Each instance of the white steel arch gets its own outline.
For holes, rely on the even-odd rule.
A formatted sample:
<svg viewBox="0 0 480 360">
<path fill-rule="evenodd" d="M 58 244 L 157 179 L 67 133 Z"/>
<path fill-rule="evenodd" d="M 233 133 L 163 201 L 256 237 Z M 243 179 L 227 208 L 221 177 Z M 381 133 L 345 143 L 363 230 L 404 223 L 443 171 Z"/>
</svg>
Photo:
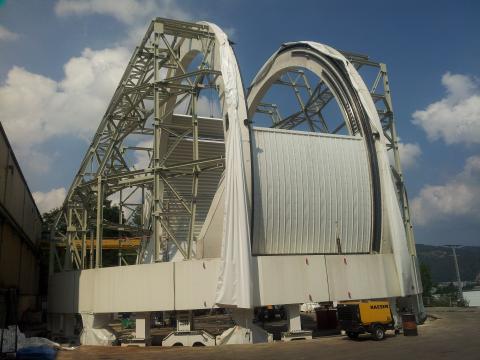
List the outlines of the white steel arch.
<svg viewBox="0 0 480 360">
<path fill-rule="evenodd" d="M 50 307 L 52 313 L 81 313 L 136 312 L 203 309 L 217 306 L 249 309 L 270 304 L 295 304 L 312 301 L 322 302 L 412 295 L 420 292 L 420 285 L 416 278 L 414 251 L 408 251 L 404 221 L 408 225 L 408 205 L 400 212 L 386 152 L 388 147 L 396 148 L 395 136 L 387 137 L 384 123 L 380 121 L 372 96 L 355 69 L 358 64 L 331 48 L 317 43 L 303 42 L 286 44 L 267 61 L 253 82 L 246 101 L 240 74 L 232 48 L 225 34 L 214 24 L 181 22 L 157 18 L 152 23 L 140 45 L 136 50 L 115 93 L 69 192 L 52 233 Z M 307 145 L 322 148 L 324 142 L 346 149 L 340 142 L 347 141 L 352 150 L 345 150 L 345 162 L 354 155 L 362 182 L 351 181 L 346 203 L 356 186 L 365 193 L 364 209 L 359 201 L 356 206 L 364 211 L 366 247 L 357 247 L 357 251 L 349 251 L 347 245 L 335 243 L 338 236 L 329 235 L 335 246 L 295 251 L 288 249 L 274 256 L 252 252 L 251 235 L 255 234 L 256 204 L 254 200 L 259 189 L 254 186 L 255 163 L 261 156 L 251 149 L 259 144 L 258 131 L 287 137 L 290 142 L 299 141 L 299 136 L 310 139 Z M 256 130 L 251 122 L 263 96 L 282 72 L 305 68 L 318 75 L 328 86 L 315 93 L 296 116 L 277 120 L 273 129 Z M 101 268 L 105 229 L 116 231 L 119 237 L 142 237 L 136 264 Z M 296 122 L 309 122 L 317 109 L 333 97 L 338 100 L 350 136 L 336 137 L 334 129 L 295 134 Z M 200 116 L 198 109 L 202 92 L 211 88 L 218 93 L 220 112 L 216 117 Z M 105 219 L 105 198 L 111 198 L 119 194 L 120 217 L 117 222 Z M 142 168 L 133 168 L 127 155 L 129 150 L 148 153 L 147 165 Z M 142 147 L 128 142 L 131 138 L 138 143 L 139 139 L 148 138 L 151 143 Z M 185 114 L 175 114 L 183 98 L 187 103 Z M 321 119 L 313 121 L 310 130 L 322 129 Z M 138 223 L 129 218 L 140 212 L 142 220 Z M 406 192 L 400 192 L 400 202 L 406 205 Z M 126 208 L 133 209 L 126 220 L 122 213 Z M 133 202 L 133 191 L 138 191 L 143 195 Z M 311 176 L 313 183 L 328 179 Z M 342 178 L 348 176 L 348 166 L 344 166 Z M 310 190 L 305 190 L 303 197 L 311 197 Z"/>
<path fill-rule="evenodd" d="M 313 42 L 285 43 L 263 66 L 254 79 L 249 89 L 248 102 L 249 119 L 252 119 L 260 104 L 261 100 L 270 87 L 287 71 L 301 68 L 310 70 L 321 79 L 320 83 L 328 86 L 321 92 L 313 92 L 310 98 L 295 117 L 289 117 L 273 124 L 272 128 L 280 128 L 294 129 L 298 122 L 311 120 L 312 114 L 318 114 L 325 103 L 335 97 L 340 107 L 350 134 L 362 136 L 368 152 L 368 160 L 370 164 L 370 183 L 372 187 L 372 200 L 373 204 L 372 219 L 372 239 L 371 252 L 382 253 L 382 245 L 389 244 L 383 248 L 393 249 L 400 285 L 404 294 L 415 293 L 418 287 L 413 263 L 408 250 L 407 238 L 391 173 L 387 153 L 387 143 L 372 96 L 354 66 L 343 54 L 328 46 Z M 329 133 L 325 128 L 318 132 Z M 310 193 L 307 198 L 315 195 Z M 303 113 L 303 117 L 297 116 Z"/>
</svg>

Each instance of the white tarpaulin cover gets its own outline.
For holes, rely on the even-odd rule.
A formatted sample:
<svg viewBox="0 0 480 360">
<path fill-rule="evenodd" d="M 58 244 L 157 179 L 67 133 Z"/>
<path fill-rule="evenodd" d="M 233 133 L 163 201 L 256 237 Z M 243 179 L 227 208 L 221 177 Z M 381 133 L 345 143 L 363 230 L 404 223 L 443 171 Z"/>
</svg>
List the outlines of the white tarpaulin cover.
<svg viewBox="0 0 480 360">
<path fill-rule="evenodd" d="M 248 209 L 247 191 L 241 135 L 241 128 L 243 121 L 246 117 L 246 106 L 243 93 L 243 87 L 235 56 L 224 32 L 217 26 L 209 23 L 210 28 L 215 34 L 220 55 L 220 68 L 224 85 L 225 102 L 223 111 L 224 116 L 228 116 L 229 126 L 225 141 L 226 162 L 225 167 L 225 204 L 223 238 L 221 253 L 221 262 L 215 301 L 218 306 L 235 306 L 239 308 L 252 308 L 252 300 L 251 259 L 250 240 L 250 229 Z"/>
<path fill-rule="evenodd" d="M 117 339 L 109 327 L 109 323 L 111 319 L 109 314 L 103 314 L 81 313 L 83 326 L 80 336 L 80 343 L 83 345 L 110 346 Z"/>
<path fill-rule="evenodd" d="M 55 349 L 69 350 L 73 350 L 76 348 L 72 347 L 62 346 L 58 343 L 52 341 L 46 338 L 38 337 L 26 337 L 24 333 L 21 332 L 17 325 L 13 326 L 9 326 L 5 329 L 0 329 L 0 337 L 2 340 L 0 347 L 3 353 L 15 352 L 15 350 L 19 350 L 24 348 L 47 347 Z M 16 343 L 16 349 L 15 346 L 15 341 Z"/>
</svg>

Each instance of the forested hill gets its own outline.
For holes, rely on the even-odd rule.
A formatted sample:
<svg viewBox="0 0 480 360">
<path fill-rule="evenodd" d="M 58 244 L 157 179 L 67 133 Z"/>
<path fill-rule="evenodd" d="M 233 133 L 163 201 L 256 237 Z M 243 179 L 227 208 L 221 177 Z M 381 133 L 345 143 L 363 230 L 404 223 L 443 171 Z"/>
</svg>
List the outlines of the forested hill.
<svg viewBox="0 0 480 360">
<path fill-rule="evenodd" d="M 452 254 L 452 250 L 444 247 L 419 244 L 417 244 L 417 252 L 420 262 L 423 263 L 429 267 L 431 272 L 433 282 L 439 282 L 456 281 L 454 262 Z M 461 277 L 462 281 L 473 281 L 480 273 L 480 246 L 464 246 L 466 247 L 456 249 L 459 265 Z"/>
</svg>

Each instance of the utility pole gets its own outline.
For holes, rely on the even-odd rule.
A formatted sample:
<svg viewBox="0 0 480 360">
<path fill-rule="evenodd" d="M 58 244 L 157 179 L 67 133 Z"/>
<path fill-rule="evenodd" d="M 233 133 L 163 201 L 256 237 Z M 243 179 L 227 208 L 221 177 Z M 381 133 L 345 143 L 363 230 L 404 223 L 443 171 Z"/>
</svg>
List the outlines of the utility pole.
<svg viewBox="0 0 480 360">
<path fill-rule="evenodd" d="M 461 281 L 458 263 L 456 251 L 457 247 L 458 248 L 464 247 L 460 245 L 445 245 L 443 246 L 452 249 L 452 253 L 453 255 L 455 268 L 457 280 L 458 295 L 458 299 L 461 300 L 463 299 L 462 283 Z"/>
</svg>

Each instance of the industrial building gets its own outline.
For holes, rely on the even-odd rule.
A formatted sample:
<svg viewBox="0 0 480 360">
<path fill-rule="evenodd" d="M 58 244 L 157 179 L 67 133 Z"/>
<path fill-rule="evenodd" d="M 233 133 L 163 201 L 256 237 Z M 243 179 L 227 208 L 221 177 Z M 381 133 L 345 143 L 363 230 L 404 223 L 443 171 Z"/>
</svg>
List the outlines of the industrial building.
<svg viewBox="0 0 480 360">
<path fill-rule="evenodd" d="M 177 331 L 165 338 L 163 345 L 217 344 L 268 341 L 268 334 L 252 322 L 254 307 L 282 304 L 288 310 L 289 330 L 284 339 L 309 336 L 300 329 L 299 305 L 307 302 L 332 303 L 363 299 L 388 299 L 394 304 L 400 302 L 422 317 L 421 288 L 406 191 L 404 185 L 386 64 L 371 61 L 367 56 L 342 52 L 316 42 L 285 43 L 265 63 L 246 91 L 232 47 L 225 33 L 214 24 L 155 19 L 131 58 L 68 193 L 51 235 L 49 306 L 52 329 L 66 333 L 73 329 L 74 314 L 81 314 L 83 324 L 82 343 L 91 344 L 113 340 L 106 326 L 112 313 L 133 312 L 137 315 L 136 340 L 147 342 L 151 312 L 177 312 Z M 229 308 L 238 327 L 216 339 L 199 329 L 193 330 L 191 310 Z M 113 229 L 122 237 L 141 237 L 135 262 L 120 261 L 118 266 L 104 266 L 104 230 Z M 104 218 L 105 201 L 118 203 L 121 214 L 116 222 Z M 287 88 L 293 100 L 286 117 L 282 105 L 288 102 L 278 93 Z M 368 87 L 358 71 L 366 67 L 375 72 Z M 202 112 L 205 99 L 219 111 Z M 138 162 L 140 153 L 146 161 Z"/>
<path fill-rule="evenodd" d="M 4 130 L 0 122 L 0 328 L 6 328 L 5 324 L 14 324 L 21 320 L 26 311 L 38 310 L 39 264 L 39 246 L 42 228 L 42 222 L 41 217 Z"/>
</svg>

